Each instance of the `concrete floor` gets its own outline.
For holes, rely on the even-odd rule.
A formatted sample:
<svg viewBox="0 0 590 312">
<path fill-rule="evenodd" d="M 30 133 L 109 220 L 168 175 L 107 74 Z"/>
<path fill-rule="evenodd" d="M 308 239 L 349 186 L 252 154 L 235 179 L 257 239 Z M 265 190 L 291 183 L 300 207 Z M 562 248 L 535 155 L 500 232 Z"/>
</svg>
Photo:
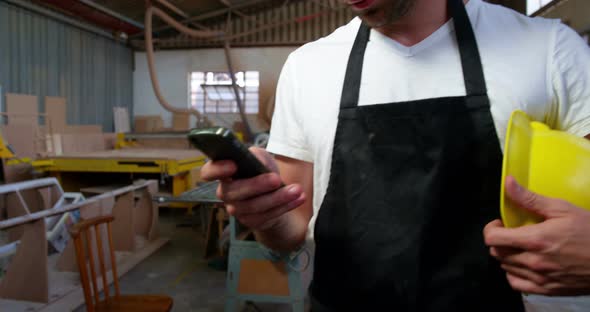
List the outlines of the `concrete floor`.
<svg viewBox="0 0 590 312">
<path fill-rule="evenodd" d="M 160 210 L 160 235 L 170 237 L 170 242 L 139 264 L 120 279 L 121 294 L 162 294 L 171 296 L 175 302 L 172 311 L 217 312 L 223 311 L 224 301 L 226 272 L 212 268 L 204 258 L 205 239 L 200 228 L 198 218 L 191 218 L 186 216 L 184 211 L 176 210 Z M 257 304 L 256 309 L 244 304 L 240 311 L 289 311 L 286 306 Z M 86 307 L 82 306 L 74 311 L 78 312 L 84 312 Z"/>
</svg>

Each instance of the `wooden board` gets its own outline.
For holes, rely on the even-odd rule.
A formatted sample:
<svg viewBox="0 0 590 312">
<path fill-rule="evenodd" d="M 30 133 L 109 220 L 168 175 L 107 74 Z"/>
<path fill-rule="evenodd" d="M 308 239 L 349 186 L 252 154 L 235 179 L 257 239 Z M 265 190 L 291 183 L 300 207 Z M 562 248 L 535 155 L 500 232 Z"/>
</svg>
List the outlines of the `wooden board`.
<svg viewBox="0 0 590 312">
<path fill-rule="evenodd" d="M 103 133 L 103 137 L 105 142 L 105 146 L 106 150 L 108 150 L 115 149 L 117 141 L 117 134 L 115 133 Z"/>
<path fill-rule="evenodd" d="M 118 251 L 133 251 L 135 248 L 135 234 L 133 230 L 135 226 L 134 225 L 134 195 L 132 191 L 116 198 L 113 210 L 113 216 L 116 218 L 112 225 L 113 236 L 117 239 L 113 241 L 114 249 Z"/>
<path fill-rule="evenodd" d="M 136 115 L 134 119 L 134 132 L 139 133 L 154 132 L 163 130 L 163 120 L 161 116 L 157 115 Z"/>
<path fill-rule="evenodd" d="M 19 197 L 17 193 L 8 193 L 3 196 L 5 201 L 4 203 L 7 219 L 26 215 L 30 213 L 27 207 L 24 206 Z M 24 232 L 25 225 L 22 225 L 14 227 L 8 229 L 8 238 L 9 242 L 13 242 L 19 240 L 22 236 Z"/>
<path fill-rule="evenodd" d="M 48 302 L 48 280 L 47 249 L 45 221 L 42 219 L 33 223 L 25 224 L 25 232 L 22 238 L 19 246 L 9 266 L 6 274 L 0 282 L 0 298 L 6 298 L 38 302 Z"/>
<path fill-rule="evenodd" d="M 63 154 L 80 153 L 102 151 L 106 150 L 106 143 L 104 137 L 102 133 L 81 133 L 79 134 L 65 134 L 61 135 L 61 149 Z"/>
<path fill-rule="evenodd" d="M 23 181 L 32 180 L 33 178 L 33 166 L 29 163 L 24 163 L 8 165 L 4 163 L 4 167 L 3 165 L 5 183 L 14 183 Z"/>
<path fill-rule="evenodd" d="M 190 142 L 185 138 L 141 138 L 136 140 L 137 144 L 142 148 L 168 149 L 192 149 Z"/>
<path fill-rule="evenodd" d="M 52 133 L 64 133 L 66 129 L 67 125 L 67 109 L 66 98 L 60 97 L 50 97 L 48 95 L 45 99 L 45 111 L 50 122 L 51 130 Z M 46 121 L 46 125 L 48 124 Z"/>
<path fill-rule="evenodd" d="M 101 134 L 103 130 L 101 125 L 67 125 L 65 133 L 72 134 Z"/>
<path fill-rule="evenodd" d="M 127 133 L 131 131 L 130 127 L 130 123 L 129 114 L 127 108 L 121 107 L 113 107 L 115 133 Z"/>
<path fill-rule="evenodd" d="M 289 296 L 288 276 L 286 270 L 286 264 L 283 262 L 273 262 L 269 260 L 246 259 L 242 259 L 240 263 L 240 271 L 237 291 L 241 294 L 270 295 L 279 296 Z"/>
<path fill-rule="evenodd" d="M 22 124 L 17 123 L 15 124 L 11 123 L 11 124 L 2 126 L 1 130 L 5 141 L 8 144 L 12 147 L 15 154 L 19 157 L 27 157 L 31 158 L 35 156 L 37 148 L 36 147 L 37 139 L 36 137 L 37 131 L 36 125 L 28 124 L 20 123 Z"/>
<path fill-rule="evenodd" d="M 154 213 L 152 203 L 152 195 L 145 189 L 140 191 L 141 195 L 135 206 L 135 212 L 134 210 L 135 220 L 134 226 L 135 230 L 135 234 L 143 236 L 147 238 L 152 227 L 152 218 Z"/>
<path fill-rule="evenodd" d="M 8 124 L 11 125 L 21 124 L 22 125 L 38 125 L 38 101 L 37 96 L 20 94 L 16 94 L 6 93 L 6 112 L 9 114 L 15 114 L 20 116 L 8 116 Z"/>
<path fill-rule="evenodd" d="M 158 149 L 151 149 L 129 148 L 130 149 L 109 150 L 93 152 L 87 152 L 69 153 L 56 158 L 64 159 L 75 158 L 79 159 L 83 158 L 88 159 L 124 159 L 147 160 L 180 160 L 178 161 L 204 156 L 201 152 L 197 150 Z"/>
<path fill-rule="evenodd" d="M 173 116 L 173 130 L 177 131 L 188 130 L 190 129 L 190 115 L 188 114 L 180 114 L 174 113 Z"/>
</svg>

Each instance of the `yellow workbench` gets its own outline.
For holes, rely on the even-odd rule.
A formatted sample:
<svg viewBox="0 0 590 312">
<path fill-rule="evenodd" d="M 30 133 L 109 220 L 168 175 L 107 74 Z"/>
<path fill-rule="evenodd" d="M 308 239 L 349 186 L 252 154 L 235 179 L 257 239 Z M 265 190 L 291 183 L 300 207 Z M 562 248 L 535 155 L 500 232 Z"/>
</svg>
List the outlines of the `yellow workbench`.
<svg viewBox="0 0 590 312">
<path fill-rule="evenodd" d="M 130 179 L 148 178 L 157 179 L 162 182 L 171 181 L 171 188 L 164 192 L 176 197 L 184 192 L 193 188 L 197 184 L 200 168 L 205 162 L 205 156 L 199 151 L 195 149 L 153 149 L 128 148 L 122 149 L 80 153 L 72 153 L 67 155 L 53 156 L 33 162 L 35 167 L 59 179 L 65 190 L 79 191 L 79 187 L 86 187 L 99 186 L 106 183 L 118 183 L 120 174 L 129 175 Z M 66 181 L 66 176 L 72 177 L 74 173 L 77 174 L 78 184 L 74 187 L 74 183 Z M 190 204 L 172 203 L 168 207 L 176 207 L 189 208 Z M 112 174 L 109 178 L 105 177 L 106 174 Z M 97 174 L 103 174 L 102 178 Z M 91 175 L 87 173 L 96 173 Z"/>
</svg>

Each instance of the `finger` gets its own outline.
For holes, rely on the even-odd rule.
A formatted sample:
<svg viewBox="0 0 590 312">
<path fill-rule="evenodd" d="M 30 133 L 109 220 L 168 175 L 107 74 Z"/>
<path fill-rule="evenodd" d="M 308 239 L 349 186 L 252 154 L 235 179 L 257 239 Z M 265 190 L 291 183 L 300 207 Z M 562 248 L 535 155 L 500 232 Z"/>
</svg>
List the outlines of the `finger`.
<svg viewBox="0 0 590 312">
<path fill-rule="evenodd" d="M 506 275 L 508 281 L 512 288 L 516 290 L 524 293 L 535 294 L 545 295 L 549 294 L 549 290 L 531 281 L 517 276 L 507 272 Z"/>
<path fill-rule="evenodd" d="M 483 233 L 484 237 L 484 238 L 488 236 L 490 232 L 497 228 L 502 228 L 504 227 L 502 221 L 498 219 L 495 220 L 490 222 L 484 227 Z"/>
<path fill-rule="evenodd" d="M 304 203 L 306 199 L 306 195 L 302 193 L 296 200 L 292 201 L 287 204 L 268 210 L 263 213 L 257 214 L 252 214 L 244 215 L 237 218 L 241 223 L 252 229 L 257 230 L 266 230 L 273 227 L 277 223 L 281 216 L 296 208 L 300 206 Z"/>
<path fill-rule="evenodd" d="M 293 201 L 297 200 L 303 192 L 302 187 L 296 183 L 279 189 L 273 192 L 247 200 L 240 202 L 235 214 L 239 216 L 249 214 L 259 214 L 271 209 L 288 204 Z"/>
<path fill-rule="evenodd" d="M 250 152 L 255 155 L 260 162 L 271 171 L 274 172 L 278 173 L 279 171 L 273 156 L 264 149 L 259 147 L 253 146 L 249 148 Z"/>
<path fill-rule="evenodd" d="M 543 275 L 529 269 L 518 266 L 507 264 L 502 264 L 501 267 L 507 272 L 513 275 L 522 279 L 528 280 L 542 287 L 548 283 L 552 281 L 552 279 L 545 275 Z"/>
<path fill-rule="evenodd" d="M 563 213 L 568 211 L 571 205 L 564 201 L 543 196 L 533 192 L 525 188 L 518 183 L 514 177 L 508 176 L 506 179 L 506 192 L 508 196 L 514 203 L 527 210 L 545 218 L 550 218 L 563 215 Z"/>
<path fill-rule="evenodd" d="M 267 173 L 269 174 L 264 174 L 251 178 L 247 179 L 233 180 L 228 182 L 222 181 L 217 191 L 217 197 L 226 202 L 236 202 L 241 201 L 268 193 L 281 187 L 281 180 L 277 173 Z"/>
<path fill-rule="evenodd" d="M 237 168 L 234 162 L 230 160 L 220 160 L 218 161 L 208 161 L 201 169 L 200 175 L 203 180 L 207 181 L 211 181 L 231 178 L 234 174 L 236 172 Z"/>
<path fill-rule="evenodd" d="M 490 255 L 499 260 L 500 260 L 508 256 L 523 252 L 523 250 L 521 249 L 506 247 L 490 247 Z"/>
<path fill-rule="evenodd" d="M 517 228 L 508 228 L 489 226 L 491 227 L 486 227 L 484 235 L 485 242 L 488 246 L 495 247 L 508 247 L 527 250 L 536 251 L 542 250 L 547 247 L 547 243 L 543 238 L 540 225 L 530 225 Z"/>
<path fill-rule="evenodd" d="M 519 253 L 508 254 L 500 257 L 499 260 L 504 264 L 522 267 L 539 273 L 550 273 L 554 272 L 561 271 L 561 267 L 553 262 L 547 259 L 543 255 L 531 252 L 521 252 Z"/>
</svg>

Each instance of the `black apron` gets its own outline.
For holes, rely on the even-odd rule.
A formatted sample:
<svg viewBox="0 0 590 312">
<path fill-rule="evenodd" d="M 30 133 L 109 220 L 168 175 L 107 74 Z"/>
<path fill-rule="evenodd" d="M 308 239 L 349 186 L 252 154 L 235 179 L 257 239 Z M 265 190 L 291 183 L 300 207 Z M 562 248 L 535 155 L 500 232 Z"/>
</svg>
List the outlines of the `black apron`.
<svg viewBox="0 0 590 312">
<path fill-rule="evenodd" d="M 335 138 L 329 185 L 315 225 L 316 252 L 311 293 L 312 311 L 524 311 L 521 295 L 510 287 L 498 262 L 489 256 L 481 231 L 487 223 L 499 217 L 499 206 L 502 154 L 491 113 L 481 61 L 473 30 L 461 0 L 448 0 L 448 6 L 453 18 L 466 88 L 466 96 L 438 98 L 406 102 L 358 106 L 359 92 L 364 55 L 371 29 L 363 24 L 359 30 L 351 52 L 345 77 Z"/>
</svg>

